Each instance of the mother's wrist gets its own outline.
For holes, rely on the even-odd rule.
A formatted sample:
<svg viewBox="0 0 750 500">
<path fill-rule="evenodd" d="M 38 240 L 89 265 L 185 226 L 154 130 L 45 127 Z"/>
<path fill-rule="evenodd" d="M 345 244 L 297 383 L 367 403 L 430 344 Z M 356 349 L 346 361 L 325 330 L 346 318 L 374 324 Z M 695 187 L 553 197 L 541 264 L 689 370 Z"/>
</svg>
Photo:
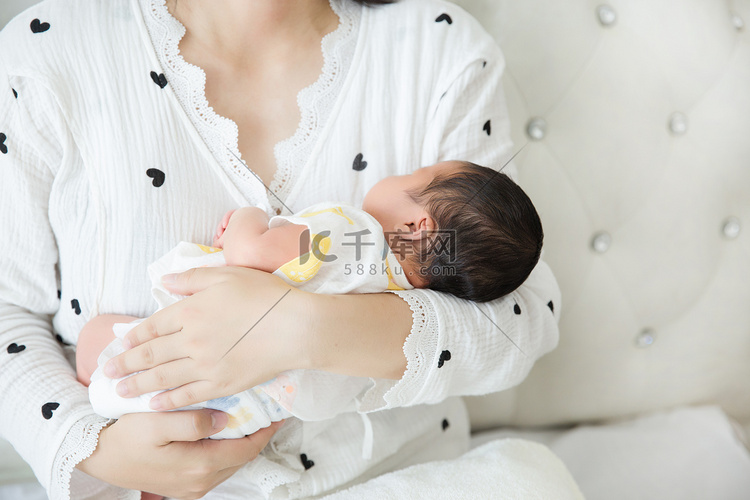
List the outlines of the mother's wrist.
<svg viewBox="0 0 750 500">
<path fill-rule="evenodd" d="M 404 342 L 412 328 L 412 314 L 408 305 L 398 296 L 388 293 L 365 293 L 361 294 L 327 295 L 322 296 L 315 312 L 319 320 L 310 326 L 316 330 L 307 337 L 314 340 L 312 361 L 316 369 L 352 376 L 397 379 L 401 378 L 406 367 L 406 360 L 403 350 Z"/>
<path fill-rule="evenodd" d="M 301 344 L 304 350 L 303 358 L 304 368 L 311 369 L 337 372 L 341 369 L 337 364 L 340 358 L 342 350 L 346 348 L 338 337 L 342 322 L 346 322 L 347 295 L 323 294 L 308 293 L 306 299 L 306 310 L 304 327 L 300 333 L 302 337 Z M 349 332 L 355 336 L 355 332 Z"/>
<path fill-rule="evenodd" d="M 96 447 L 90 455 L 79 462 L 73 467 L 91 476 L 101 480 L 107 480 L 103 476 L 103 471 L 107 469 L 101 464 L 104 460 L 103 456 L 105 452 L 102 451 L 104 434 L 107 430 L 115 421 L 113 420 L 108 423 L 100 429 L 97 441 Z"/>
<path fill-rule="evenodd" d="M 292 308 L 287 316 L 287 321 L 291 322 L 289 326 L 293 336 L 291 343 L 296 347 L 290 350 L 289 369 L 322 369 L 322 351 L 320 343 L 320 332 L 325 326 L 325 312 L 329 309 L 326 299 L 330 296 L 306 292 L 296 289 L 292 289 Z"/>
</svg>

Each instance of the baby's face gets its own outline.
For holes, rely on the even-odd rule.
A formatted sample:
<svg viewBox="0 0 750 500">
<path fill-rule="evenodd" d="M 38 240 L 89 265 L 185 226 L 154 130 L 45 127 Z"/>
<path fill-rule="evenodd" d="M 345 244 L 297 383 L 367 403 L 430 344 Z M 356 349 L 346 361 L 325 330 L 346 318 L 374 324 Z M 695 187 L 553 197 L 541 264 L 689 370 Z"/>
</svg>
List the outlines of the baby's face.
<svg viewBox="0 0 750 500">
<path fill-rule="evenodd" d="M 462 163 L 457 161 L 447 161 L 418 169 L 407 175 L 387 177 L 379 182 L 368 191 L 363 202 L 362 208 L 376 219 L 383 227 L 386 232 L 395 231 L 404 224 L 408 224 L 423 207 L 418 206 L 408 194 L 408 191 L 420 192 L 429 185 L 436 176 L 452 172 L 460 169 Z"/>
</svg>

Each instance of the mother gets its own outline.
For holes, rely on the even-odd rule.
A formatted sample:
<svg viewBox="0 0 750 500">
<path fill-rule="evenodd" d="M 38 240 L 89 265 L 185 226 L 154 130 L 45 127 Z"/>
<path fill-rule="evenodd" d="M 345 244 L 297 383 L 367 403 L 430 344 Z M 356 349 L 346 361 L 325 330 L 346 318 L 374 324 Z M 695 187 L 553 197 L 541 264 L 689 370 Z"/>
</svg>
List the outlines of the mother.
<svg viewBox="0 0 750 500">
<path fill-rule="evenodd" d="M 277 303 L 289 288 L 269 274 L 243 269 L 201 270 L 178 277 L 173 289 L 193 296 L 149 319 L 132 340 L 138 346 L 113 367 L 120 373 L 154 367 L 123 384 L 129 395 L 182 385 L 157 401 L 163 409 L 238 392 L 291 368 L 315 368 L 374 379 L 359 405 L 369 420 L 352 413 L 318 424 L 288 420 L 258 459 L 272 429 L 239 440 L 199 441 L 225 425 L 224 413 L 207 411 L 128 415 L 113 423 L 94 414 L 54 335 L 73 345 L 86 320 L 105 312 L 147 316 L 155 309 L 148 292 L 146 266 L 181 240 L 209 243 L 216 223 L 227 210 L 250 203 L 279 214 L 327 199 L 359 205 L 368 189 L 381 178 L 453 157 L 498 167 L 510 152 L 508 119 L 499 81 L 505 61 L 491 38 L 457 6 L 437 0 L 402 0 L 391 5 L 365 6 L 388 1 L 320 0 L 226 0 L 220 3 L 179 0 L 48 0 L 19 15 L 0 35 L 0 236 L 7 246 L 0 255 L 0 338 L 5 348 L 0 358 L 1 430 L 32 467 L 52 498 L 115 497 L 119 487 L 194 499 L 212 489 L 250 461 L 241 473 L 214 490 L 246 498 L 274 493 L 303 498 L 413 463 L 457 456 L 468 447 L 468 419 L 459 395 L 499 391 L 522 381 L 537 358 L 556 346 L 559 292 L 549 269 L 541 262 L 526 284 L 509 297 L 481 306 L 428 290 L 354 296 L 315 296 L 294 290 Z M 221 356 L 253 325 L 252 331 L 226 357 Z M 372 446 L 370 459 L 362 458 L 363 442 Z"/>
</svg>

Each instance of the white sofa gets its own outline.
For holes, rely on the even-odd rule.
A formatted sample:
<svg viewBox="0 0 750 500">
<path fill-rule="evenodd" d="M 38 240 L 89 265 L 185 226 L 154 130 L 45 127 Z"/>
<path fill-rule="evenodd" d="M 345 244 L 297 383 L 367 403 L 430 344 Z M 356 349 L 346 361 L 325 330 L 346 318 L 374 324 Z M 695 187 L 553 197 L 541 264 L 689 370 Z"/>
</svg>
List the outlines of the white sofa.
<svg viewBox="0 0 750 500">
<path fill-rule="evenodd" d="M 522 437 L 544 443 L 563 460 L 589 499 L 750 499 L 750 455 L 743 443 L 750 427 L 750 25 L 750 0 L 456 0 L 479 19 L 500 44 L 508 61 L 505 83 L 517 148 L 527 144 L 517 159 L 523 185 L 535 201 L 543 220 L 546 236 L 545 255 L 563 290 L 560 344 L 557 350 L 540 360 L 524 383 L 506 392 L 469 401 L 477 445 L 493 437 Z M 0 482 L 29 477 L 6 452 L 0 448 Z M 0 10 L 0 25 L 33 0 L 3 0 Z"/>
<path fill-rule="evenodd" d="M 462 0 L 458 2 L 475 15 L 496 38 L 507 56 L 506 87 L 516 145 L 528 144 L 517 159 L 523 184 L 540 210 L 546 234 L 545 257 L 558 278 L 563 294 L 560 345 L 540 362 L 518 388 L 470 402 L 474 428 L 585 425 L 572 430 L 500 432 L 543 441 L 562 458 L 588 498 L 750 498 L 750 460 L 741 440 L 750 428 L 750 37 L 750 0 Z"/>
</svg>

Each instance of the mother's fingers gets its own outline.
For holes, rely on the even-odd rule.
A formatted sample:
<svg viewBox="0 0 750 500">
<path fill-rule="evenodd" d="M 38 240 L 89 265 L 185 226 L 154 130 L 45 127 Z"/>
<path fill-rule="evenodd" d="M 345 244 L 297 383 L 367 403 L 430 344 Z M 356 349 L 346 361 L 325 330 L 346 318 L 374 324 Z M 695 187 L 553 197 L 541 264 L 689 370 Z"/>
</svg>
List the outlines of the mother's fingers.
<svg viewBox="0 0 750 500">
<path fill-rule="evenodd" d="M 157 312 L 137 325 L 123 339 L 124 348 L 129 349 L 164 335 L 169 335 L 181 331 L 184 325 L 192 319 L 204 319 L 206 312 L 196 309 L 193 302 L 184 301 L 171 305 Z M 171 292 L 185 296 L 192 295 L 216 284 L 225 282 L 231 276 L 248 271 L 247 269 L 224 267 L 207 267 L 191 269 L 182 273 L 165 276 L 163 283 Z"/>
<path fill-rule="evenodd" d="M 220 431 L 227 425 L 229 418 L 227 414 L 218 410 L 190 410 L 156 414 L 158 418 L 151 419 L 151 431 L 159 445 L 166 445 L 173 442 L 180 442 L 197 441 L 208 437 Z"/>
<path fill-rule="evenodd" d="M 206 440 L 202 442 L 205 450 L 212 455 L 212 462 L 218 467 L 222 469 L 242 465 L 251 460 L 255 459 L 258 455 L 268 443 L 277 430 L 283 425 L 284 421 L 272 423 L 269 427 L 263 428 L 252 434 L 243 438 L 236 439 L 216 440 Z"/>
<path fill-rule="evenodd" d="M 123 345 L 127 350 L 161 336 L 169 335 L 177 332 L 181 330 L 183 325 L 180 317 L 178 311 L 179 306 L 175 305 L 166 308 L 155 313 L 151 316 L 145 319 L 129 331 L 123 339 Z"/>
<path fill-rule="evenodd" d="M 176 409 L 232 394 L 237 391 L 230 391 L 225 394 L 219 394 L 214 384 L 209 381 L 200 380 L 182 385 L 173 389 L 161 393 L 154 396 L 149 403 L 150 409 L 161 411 Z"/>
<path fill-rule="evenodd" d="M 162 284 L 173 293 L 188 296 L 199 292 L 213 285 L 226 281 L 228 277 L 232 275 L 236 272 L 236 268 L 226 267 L 205 267 L 190 269 L 182 273 L 164 276 L 162 280 Z"/>
<path fill-rule="evenodd" d="M 176 336 L 163 336 L 128 350 L 108 361 L 103 368 L 104 374 L 111 378 L 120 378 L 135 372 L 146 370 L 159 365 L 187 357 L 183 344 Z"/>
<path fill-rule="evenodd" d="M 194 363 L 188 357 L 165 363 L 121 380 L 117 385 L 117 393 L 123 397 L 136 397 L 143 394 L 175 388 L 194 380 Z M 161 408 L 151 407 L 155 410 L 167 409 Z M 204 401 L 212 398 L 207 398 L 196 402 Z"/>
</svg>

